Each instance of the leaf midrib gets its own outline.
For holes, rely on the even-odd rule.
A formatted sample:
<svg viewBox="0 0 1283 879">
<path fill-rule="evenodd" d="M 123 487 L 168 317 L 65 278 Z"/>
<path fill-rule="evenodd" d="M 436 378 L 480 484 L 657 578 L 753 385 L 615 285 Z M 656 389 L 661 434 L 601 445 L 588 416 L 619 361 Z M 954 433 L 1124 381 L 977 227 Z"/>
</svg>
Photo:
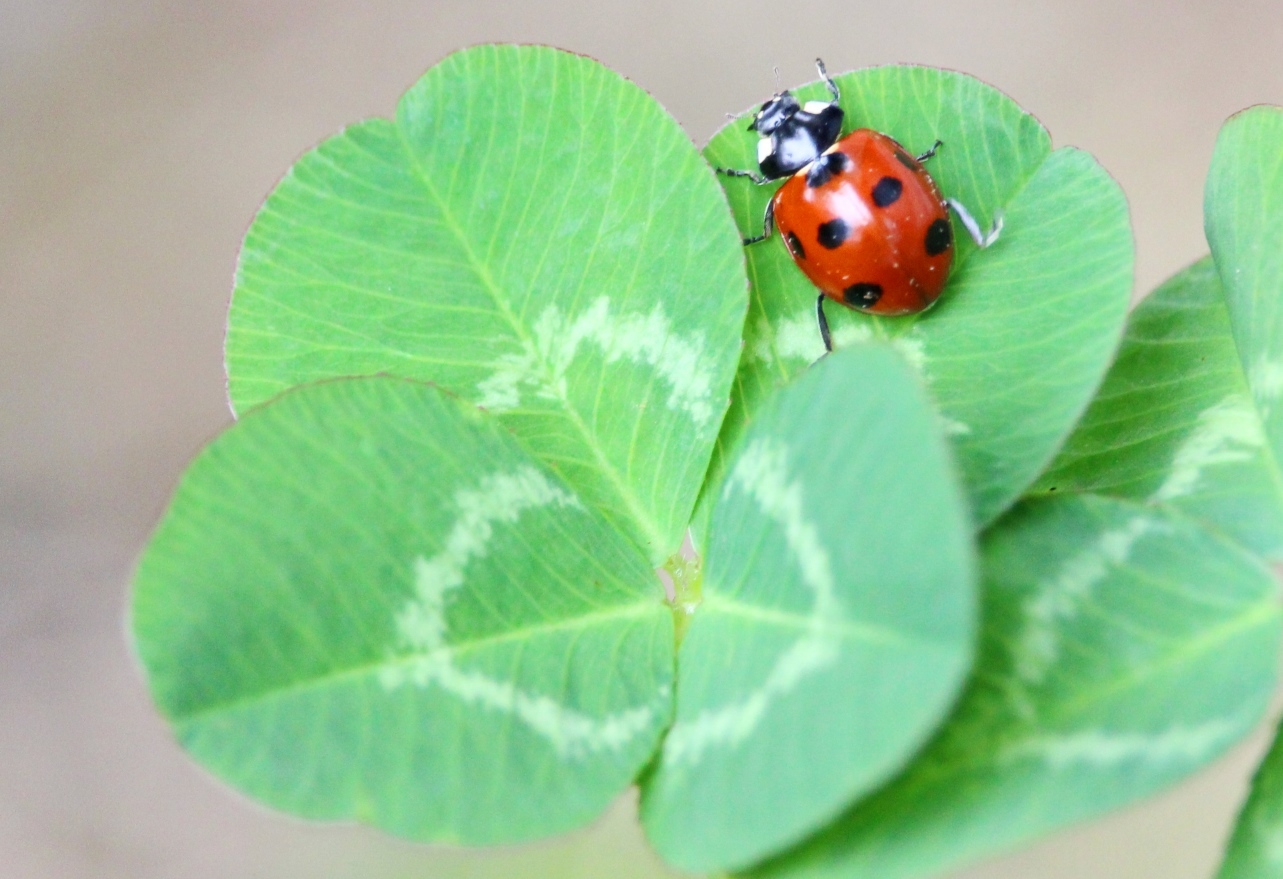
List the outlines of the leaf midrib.
<svg viewBox="0 0 1283 879">
<path fill-rule="evenodd" d="M 847 640 L 885 644 L 935 648 L 943 652 L 955 652 L 956 646 L 908 631 L 894 629 L 876 624 L 845 619 L 839 620 L 823 619 L 818 629 L 825 633 L 834 633 Z M 700 614 L 711 614 L 722 613 L 731 616 L 763 622 L 783 628 L 806 630 L 815 628 L 816 619 L 809 615 L 776 608 L 769 608 L 747 603 L 722 595 L 706 592 L 699 610 Z"/>
<path fill-rule="evenodd" d="M 173 723 L 188 725 L 206 720 L 213 715 L 239 711 L 255 704 L 279 699 L 401 666 L 406 666 L 447 653 L 456 656 L 507 643 L 590 626 L 599 623 L 645 617 L 649 612 L 664 616 L 663 604 L 649 599 L 603 611 L 598 611 L 571 618 L 533 624 L 499 633 L 450 643 L 433 650 L 393 655 L 297 680 L 231 699 L 209 703 L 189 712 L 167 714 Z"/>
<path fill-rule="evenodd" d="M 486 265 L 472 249 L 469 238 L 448 204 L 432 183 L 429 176 L 419 163 L 405 132 L 395 120 L 392 125 L 402 146 L 411 171 L 440 210 L 445 225 L 454 235 L 467 262 L 502 316 L 526 350 L 538 353 L 538 347 L 510 306 Z M 648 558 L 663 554 L 668 547 L 664 536 L 651 516 L 641 505 L 639 499 L 604 455 L 596 434 L 590 430 L 580 414 L 563 394 L 557 394 L 564 414 L 579 433 L 584 444 L 590 450 L 598 468 L 622 500 L 635 525 L 642 531 L 650 546 L 642 546 Z M 538 365 L 546 371 L 548 364 L 540 360 Z"/>
<path fill-rule="evenodd" d="M 1142 667 L 1139 671 L 1119 676 L 1105 684 L 1082 693 L 1062 705 L 1055 715 L 1055 719 L 1070 722 L 1079 715 L 1093 707 L 1092 703 L 1103 702 L 1119 692 L 1144 683 L 1150 678 L 1163 673 L 1172 667 L 1197 659 L 1201 655 L 1213 652 L 1218 645 L 1243 631 L 1250 630 L 1278 617 L 1279 612 L 1273 597 L 1269 597 L 1245 608 L 1240 613 L 1189 641 L 1184 642 L 1181 648 L 1152 663 Z"/>
</svg>

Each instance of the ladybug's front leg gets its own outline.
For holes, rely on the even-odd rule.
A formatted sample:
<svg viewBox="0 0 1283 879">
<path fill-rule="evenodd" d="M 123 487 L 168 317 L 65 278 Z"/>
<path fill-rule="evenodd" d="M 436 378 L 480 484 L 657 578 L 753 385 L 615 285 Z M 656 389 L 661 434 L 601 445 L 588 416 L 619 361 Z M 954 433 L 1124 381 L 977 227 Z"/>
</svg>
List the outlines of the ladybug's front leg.
<svg viewBox="0 0 1283 879">
<path fill-rule="evenodd" d="M 773 231 L 774 223 L 773 210 L 774 212 L 774 198 L 768 201 L 764 214 L 763 221 L 763 231 L 761 235 L 742 239 L 743 245 L 747 246 L 765 240 L 771 236 Z"/>
<path fill-rule="evenodd" d="M 816 58 L 816 66 L 821 78 L 825 83 L 831 94 L 835 102 L 840 100 L 840 94 L 837 85 L 827 73 L 826 68 L 821 58 Z"/>
</svg>

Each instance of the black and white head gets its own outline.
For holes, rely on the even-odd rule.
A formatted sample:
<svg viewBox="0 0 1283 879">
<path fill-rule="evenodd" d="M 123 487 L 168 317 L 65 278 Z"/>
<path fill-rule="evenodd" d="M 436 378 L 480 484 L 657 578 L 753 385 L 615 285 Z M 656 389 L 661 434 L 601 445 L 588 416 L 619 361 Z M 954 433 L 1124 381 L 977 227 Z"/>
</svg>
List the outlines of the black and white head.
<svg viewBox="0 0 1283 879">
<path fill-rule="evenodd" d="M 795 173 L 810 164 L 839 139 L 843 120 L 843 111 L 836 101 L 810 101 L 802 106 L 788 90 L 775 95 L 760 108 L 748 129 L 758 131 L 761 138 L 758 144 L 758 162 L 762 175 L 768 179 L 779 179 Z"/>
</svg>

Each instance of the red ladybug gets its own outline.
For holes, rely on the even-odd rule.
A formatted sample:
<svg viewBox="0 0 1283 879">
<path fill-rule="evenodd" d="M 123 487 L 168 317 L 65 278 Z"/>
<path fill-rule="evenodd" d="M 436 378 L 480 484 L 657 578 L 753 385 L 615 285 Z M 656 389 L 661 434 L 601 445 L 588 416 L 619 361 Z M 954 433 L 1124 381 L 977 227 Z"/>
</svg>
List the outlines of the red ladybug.
<svg viewBox="0 0 1283 879">
<path fill-rule="evenodd" d="M 748 177 L 759 185 L 788 176 L 766 207 L 762 235 L 744 240 L 746 245 L 767 239 L 777 226 L 794 261 L 821 292 L 816 308 L 825 348 L 833 350 L 823 307 L 824 296 L 864 312 L 882 315 L 902 315 L 922 311 L 939 299 L 954 258 L 953 233 L 948 213 L 951 207 L 978 246 L 985 248 L 997 240 L 1002 224 L 1000 216 L 988 233 L 982 233 L 976 220 L 957 200 L 944 198 L 923 165 L 942 143 L 915 158 L 890 136 L 870 129 L 858 129 L 839 140 L 843 118 L 838 89 L 818 58 L 817 67 L 834 99 L 801 104 L 786 90 L 761 106 L 748 130 L 759 132 L 758 161 L 761 172 L 718 169 L 726 175 Z"/>
</svg>

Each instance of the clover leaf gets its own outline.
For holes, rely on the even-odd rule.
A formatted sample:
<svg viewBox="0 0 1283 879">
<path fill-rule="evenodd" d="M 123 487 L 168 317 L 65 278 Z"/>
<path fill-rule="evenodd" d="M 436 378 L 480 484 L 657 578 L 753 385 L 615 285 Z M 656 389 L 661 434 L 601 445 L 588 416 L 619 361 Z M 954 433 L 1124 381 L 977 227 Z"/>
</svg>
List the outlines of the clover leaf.
<svg viewBox="0 0 1283 879">
<path fill-rule="evenodd" d="M 1250 388 L 1275 462 L 1283 460 L 1283 407 L 1278 406 L 1283 387 L 1283 251 L 1280 247 L 1280 231 L 1283 227 L 1283 108 L 1263 105 L 1240 112 L 1226 123 L 1218 138 L 1205 191 L 1205 227 L 1219 276 L 1225 288 L 1230 322 Z M 1278 840 L 1283 831 L 1283 734 L 1279 734 L 1253 781 L 1251 794 L 1237 823 L 1219 879 L 1238 879 L 1283 876 L 1283 859 Z"/>
<path fill-rule="evenodd" d="M 447 842 L 494 843 L 534 838 L 578 826 L 596 817 L 648 760 L 671 713 L 673 628 L 658 584 L 643 554 L 491 418 L 431 387 L 390 377 L 335 381 L 302 388 L 248 414 L 193 461 L 142 560 L 135 581 L 131 625 L 153 695 L 183 745 L 214 773 L 268 804 L 311 818 L 359 818 L 410 838 Z"/>
<path fill-rule="evenodd" d="M 1015 500 L 1045 466 L 1090 399 L 1109 362 L 1122 327 L 1132 281 L 1132 241 L 1126 205 L 1120 189 L 1088 154 L 1068 147 L 1052 151 L 1049 136 L 1036 120 L 1000 92 L 964 74 L 922 67 L 890 65 L 836 76 L 848 127 L 870 127 L 893 136 L 914 153 L 944 141 L 928 168 L 946 196 L 959 198 L 985 225 L 1001 211 L 1006 225 L 998 242 L 981 253 L 962 235 L 952 277 L 936 306 L 918 316 L 879 318 L 836 306 L 828 308 L 836 346 L 871 337 L 891 340 L 920 371 L 947 421 L 979 527 L 989 523 Z M 815 322 L 815 291 L 777 240 L 748 247 L 748 269 L 753 288 L 735 393 L 705 494 L 716 490 L 728 451 L 769 394 L 824 353 Z M 725 126 L 704 149 L 710 164 L 730 168 L 751 168 L 755 146 L 742 117 Z M 723 183 L 742 231 L 757 235 L 771 190 L 738 178 Z M 824 85 L 815 83 L 797 89 L 798 100 L 821 97 Z"/>
<path fill-rule="evenodd" d="M 1209 231 L 1217 261 L 1202 260 L 1162 285 L 1131 314 L 1121 348 L 1090 408 L 1028 497 L 981 535 L 982 645 L 969 689 L 936 738 L 899 777 L 810 840 L 748 873 L 753 876 L 906 878 L 936 872 L 1146 796 L 1200 768 L 1248 732 L 1264 713 L 1273 689 L 1282 622 L 1274 577 L 1254 552 L 1277 558 L 1283 543 L 1283 498 L 1276 447 L 1268 443 L 1238 360 L 1235 299 L 1225 276 L 1239 274 Z M 1262 836 L 1254 816 L 1279 814 L 1275 756 L 1257 784 L 1262 792 L 1240 828 L 1240 859 L 1258 867 Z M 1268 304 L 1283 288 L 1256 277 L 1256 299 Z M 1260 230 L 1259 253 L 1274 222 L 1261 215 L 1240 225 Z"/>
<path fill-rule="evenodd" d="M 1273 577 L 1258 558 L 1178 513 L 1086 493 L 1030 500 L 1015 507 L 981 541 L 982 632 L 980 653 L 969 689 L 940 734 L 899 777 L 798 848 L 746 874 L 755 877 L 897 879 L 940 871 L 1151 794 L 1202 766 L 1248 732 L 1264 713 L 1273 690 L 1282 623 Z"/>
<path fill-rule="evenodd" d="M 230 396 L 241 411 L 290 387 L 324 378 L 385 373 L 431 381 L 500 416 L 500 420 L 659 564 L 679 547 L 722 420 L 740 347 L 746 291 L 740 244 L 714 176 L 675 121 L 640 88 L 591 59 L 544 47 L 481 46 L 455 53 L 428 71 L 400 102 L 395 121 L 374 119 L 351 126 L 300 159 L 268 198 L 246 237 L 230 312 L 227 349 Z"/>
<path fill-rule="evenodd" d="M 216 775 L 261 801 L 307 818 L 354 818 L 417 840 L 471 844 L 521 842 L 584 825 L 636 780 L 648 838 L 677 867 L 766 877 L 912 877 L 949 867 L 1137 799 L 1202 767 L 1254 725 L 1271 697 L 1282 621 L 1266 559 L 1283 559 L 1283 250 L 1283 109 L 1257 107 L 1230 120 L 1219 141 L 1205 202 L 1211 255 L 1167 282 L 1127 318 L 1133 255 L 1126 205 L 1117 186 L 1086 152 L 1053 146 L 1040 124 L 1001 93 L 961 73 L 897 65 L 836 76 L 848 127 L 874 127 L 917 152 L 944 141 L 928 168 L 944 192 L 1005 231 L 984 251 L 959 235 L 953 274 L 938 304 L 920 315 L 885 319 L 829 307 L 837 352 L 823 358 L 813 289 L 778 240 L 741 247 L 759 229 L 772 189 L 712 172 L 754 166 L 755 137 L 738 117 L 699 153 L 671 117 L 638 87 L 586 57 L 537 46 L 476 46 L 445 58 L 406 93 L 393 120 L 361 121 L 302 156 L 269 197 L 246 235 L 228 321 L 229 395 L 241 418 L 193 461 L 138 565 L 131 608 L 133 640 L 156 702 L 182 744 Z M 1276 743 L 1238 828 L 1222 876 L 1277 875 L 1283 766 Z M 666 597 L 654 569 L 662 563 L 678 582 Z M 795 90 L 803 101 L 826 94 L 815 82 Z M 678 553 L 689 527 L 700 557 Z"/>
<path fill-rule="evenodd" d="M 938 419 L 910 367 L 886 345 L 857 345 L 827 357 L 774 397 L 747 430 L 716 502 L 704 567 L 703 599 L 679 651 L 677 715 L 654 772 L 643 785 L 642 820 L 660 855 L 688 870 L 743 867 L 797 840 L 900 770 L 933 731 L 955 700 L 972 660 L 976 609 L 973 550 L 966 504 Z"/>
<path fill-rule="evenodd" d="M 1174 276 L 1145 298 L 1131 314 L 1122 346 L 1096 398 L 1050 468 L 1038 480 L 1033 492 L 1084 491 L 1173 507 L 1199 519 L 1269 559 L 1283 559 L 1283 485 L 1278 462 L 1266 439 L 1235 348 L 1223 290 L 1213 261 L 1206 257 Z"/>
</svg>

